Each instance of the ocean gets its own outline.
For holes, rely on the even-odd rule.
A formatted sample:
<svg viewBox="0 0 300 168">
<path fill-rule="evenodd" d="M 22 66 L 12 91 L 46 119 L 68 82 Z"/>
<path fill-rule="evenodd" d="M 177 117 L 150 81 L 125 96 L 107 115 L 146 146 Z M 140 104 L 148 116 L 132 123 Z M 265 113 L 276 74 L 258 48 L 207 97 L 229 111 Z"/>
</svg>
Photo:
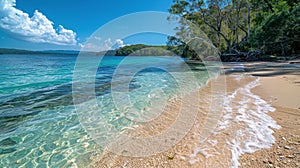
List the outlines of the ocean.
<svg viewBox="0 0 300 168">
<path fill-rule="evenodd" d="M 80 122 L 80 118 L 74 106 L 72 92 L 73 74 L 77 59 L 76 55 L 5 55 L 0 55 L 0 167 L 85 167 L 92 163 L 92 158 L 101 154 L 102 147 L 93 141 L 93 139 Z M 86 70 L 96 72 L 94 87 L 99 106 L 97 108 L 101 110 L 98 114 L 102 116 L 103 123 L 102 127 L 114 127 L 114 131 L 120 131 L 129 127 L 135 123 L 132 118 L 122 116 L 123 110 L 115 108 L 112 98 L 112 85 L 115 89 L 128 87 L 131 100 L 131 104 L 136 110 L 129 116 L 136 116 L 152 107 L 154 102 L 160 98 L 169 99 L 178 93 L 179 85 L 175 78 L 169 71 L 184 76 L 191 72 L 183 71 L 181 68 L 184 63 L 183 59 L 175 59 L 171 57 L 140 57 L 136 56 L 128 57 L 126 63 L 122 63 L 125 57 L 107 56 L 103 57 L 101 62 L 95 71 L 95 67 L 89 67 L 88 64 L 94 62 L 99 56 L 88 56 Z M 198 86 L 194 86 L 197 89 L 205 84 L 209 78 L 206 68 L 202 65 L 193 65 L 192 70 L 196 77 Z M 138 66 L 141 70 L 133 74 L 129 83 L 124 83 L 122 77 L 132 70 L 136 70 Z M 118 69 L 122 64 L 121 75 L 118 76 L 114 74 Z M 88 103 L 89 100 L 84 100 L 80 103 Z M 82 85 L 83 89 L 91 85 Z"/>
<path fill-rule="evenodd" d="M 182 159 L 181 165 L 211 167 L 239 167 L 238 159 L 241 155 L 247 152 L 251 153 L 261 149 L 271 147 L 275 140 L 272 134 L 274 129 L 281 128 L 267 113 L 276 109 L 250 91 L 260 84 L 259 78 L 250 77 L 243 73 L 233 73 L 237 71 L 244 72 L 243 64 L 233 64 L 227 72 L 234 74 L 218 77 L 223 73 L 219 63 L 205 64 L 191 64 L 187 65 L 184 59 L 172 57 L 133 56 L 127 57 L 84 55 L 79 55 L 84 59 L 79 59 L 77 55 L 0 55 L 0 167 L 86 167 L 92 164 L 102 156 L 104 149 L 112 140 L 127 131 L 134 130 L 145 123 L 150 122 L 161 114 L 164 109 L 169 109 L 170 116 L 175 119 L 171 126 L 175 125 L 173 134 L 162 136 L 163 144 L 151 144 L 150 154 L 163 152 L 170 146 L 179 151 L 175 156 Z M 133 155 L 144 156 L 143 151 L 136 150 L 140 144 L 133 144 Z M 181 123 L 173 124 L 180 120 L 173 111 L 178 107 L 182 108 Z M 200 109 L 194 120 L 191 109 Z M 201 95 L 199 101 L 192 97 L 200 90 Z M 181 104 L 176 101 L 185 97 L 186 101 Z M 120 145 L 120 151 L 129 147 Z M 154 126 L 164 125 L 164 120 Z M 241 87 L 232 89 L 230 84 Z M 155 131 L 146 127 L 147 131 Z M 166 123 L 172 121 L 167 118 Z M 189 126 L 193 126 L 189 132 Z"/>
</svg>

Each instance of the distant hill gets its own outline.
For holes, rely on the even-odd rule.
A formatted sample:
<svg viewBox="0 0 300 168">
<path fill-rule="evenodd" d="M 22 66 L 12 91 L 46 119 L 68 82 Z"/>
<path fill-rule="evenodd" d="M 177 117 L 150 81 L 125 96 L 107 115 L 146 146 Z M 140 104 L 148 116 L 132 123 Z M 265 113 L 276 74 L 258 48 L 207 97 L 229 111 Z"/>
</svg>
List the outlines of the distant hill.
<svg viewBox="0 0 300 168">
<path fill-rule="evenodd" d="M 0 54 L 37 54 L 42 53 L 38 51 L 34 51 L 24 50 L 14 49 L 0 48 Z"/>
<path fill-rule="evenodd" d="M 98 52 L 87 52 L 89 51 L 83 52 L 71 50 L 50 50 L 38 51 L 24 50 L 18 49 L 0 48 L 0 54 L 19 54 L 42 55 L 51 55 L 55 54 L 60 55 L 77 55 L 84 52 L 84 53 L 89 54 L 103 56 L 126 56 L 130 55 L 135 56 L 173 56 L 177 54 L 178 54 L 177 48 L 175 47 L 163 46 L 153 46 L 141 44 L 136 44 L 134 45 L 126 46 L 119 48 L 115 50 L 111 50 Z"/>
<path fill-rule="evenodd" d="M 80 51 L 70 50 L 45 50 L 41 52 L 49 53 L 53 53 L 68 54 L 77 55 L 81 52 Z"/>
<path fill-rule="evenodd" d="M 177 54 L 178 54 L 177 49 L 176 47 L 164 46 L 153 46 L 141 44 L 134 44 L 136 45 L 125 46 L 118 49 L 116 51 L 115 55 L 118 56 L 126 56 L 130 55 L 135 56 L 173 56 Z"/>
<path fill-rule="evenodd" d="M 39 54 L 44 55 L 51 54 L 51 55 L 55 54 L 64 55 L 78 55 L 79 53 L 79 51 L 59 50 L 52 50 L 38 51 L 24 50 L 16 49 L 0 48 L 0 54 L 26 54 L 35 55 Z"/>
<path fill-rule="evenodd" d="M 102 51 L 97 53 L 97 55 L 102 56 L 115 56 L 116 54 L 116 50 L 110 50 L 106 51 Z"/>
</svg>

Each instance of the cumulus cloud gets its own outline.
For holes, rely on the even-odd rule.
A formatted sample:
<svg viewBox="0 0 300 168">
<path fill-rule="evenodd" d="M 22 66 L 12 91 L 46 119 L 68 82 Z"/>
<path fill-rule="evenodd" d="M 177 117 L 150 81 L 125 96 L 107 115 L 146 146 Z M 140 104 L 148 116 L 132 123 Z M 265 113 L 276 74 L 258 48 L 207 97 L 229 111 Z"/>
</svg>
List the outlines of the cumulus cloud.
<svg viewBox="0 0 300 168">
<path fill-rule="evenodd" d="M 66 29 L 60 24 L 56 30 L 53 26 L 54 23 L 47 18 L 47 17 L 37 10 L 36 10 L 31 18 L 28 14 L 16 8 L 15 9 L 16 4 L 16 0 L 0 0 L 0 28 L 14 37 L 23 40 L 38 43 L 48 43 L 60 45 L 77 45 L 76 34 L 74 31 Z"/>
<path fill-rule="evenodd" d="M 117 47 L 116 45 L 117 49 L 118 48 L 126 46 L 124 43 L 124 41 L 120 39 L 117 39 L 116 42 Z"/>
<path fill-rule="evenodd" d="M 120 39 L 113 40 L 110 38 L 107 39 L 103 41 L 101 41 L 102 39 L 101 37 L 97 37 L 96 39 L 96 36 L 91 38 L 83 45 L 84 44 L 80 44 L 81 49 L 87 51 L 105 51 L 115 49 L 126 46 L 126 44 L 124 44 L 124 41 Z"/>
<path fill-rule="evenodd" d="M 88 43 L 90 42 L 84 44 L 80 44 L 81 50 L 84 51 L 92 51 L 96 52 L 103 51 L 109 50 L 108 49 L 100 45 L 99 45 L 92 43 Z"/>
<path fill-rule="evenodd" d="M 104 41 L 104 42 L 95 38 L 96 37 L 91 37 L 93 38 L 89 38 L 91 39 L 89 40 L 84 44 L 80 44 L 81 50 L 88 51 L 93 51 L 97 52 L 100 51 L 104 51 L 111 50 L 112 48 L 113 43 L 111 39 L 109 38 Z M 97 38 L 101 39 L 100 37 Z"/>
<path fill-rule="evenodd" d="M 111 39 L 112 38 L 109 38 L 105 40 L 104 43 L 104 47 L 105 49 L 103 50 L 111 50 L 112 48 L 113 43 Z"/>
</svg>

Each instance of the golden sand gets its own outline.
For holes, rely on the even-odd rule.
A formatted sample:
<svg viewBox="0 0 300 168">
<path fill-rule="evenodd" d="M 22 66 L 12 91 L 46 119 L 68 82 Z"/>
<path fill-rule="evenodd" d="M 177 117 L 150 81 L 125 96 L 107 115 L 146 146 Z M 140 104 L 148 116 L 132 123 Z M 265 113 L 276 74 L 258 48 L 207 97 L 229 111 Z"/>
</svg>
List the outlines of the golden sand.
<svg viewBox="0 0 300 168">
<path fill-rule="evenodd" d="M 196 93 L 187 94 L 183 99 L 193 102 L 193 96 L 202 95 L 199 101 L 198 114 L 191 129 L 181 140 L 168 150 L 146 157 L 134 157 L 117 155 L 106 150 L 101 157 L 96 160 L 94 167 L 168 167 L 172 168 L 205 167 L 232 167 L 237 165 L 232 162 L 232 145 L 227 143 L 236 137 L 236 131 L 243 128 L 234 127 L 220 131 L 216 134 L 213 134 L 215 122 L 209 114 L 212 106 L 211 98 L 213 97 L 212 88 L 212 82 L 226 81 L 225 85 L 228 95 L 233 94 L 238 88 L 242 88 L 257 79 L 257 77 L 252 77 L 247 75 L 237 80 L 234 74 L 230 74 L 218 78 L 211 81 L 208 86 Z M 250 63 L 245 65 L 248 74 L 259 76 L 261 85 L 251 90 L 257 95 L 276 108 L 275 113 L 268 113 L 282 128 L 278 130 L 274 129 L 274 136 L 277 142 L 269 149 L 263 149 L 251 154 L 243 154 L 239 160 L 241 167 L 299 167 L 300 159 L 300 113 L 299 106 L 300 76 L 298 70 L 282 68 L 282 64 L 278 65 L 276 72 L 269 67 L 270 63 Z M 131 136 L 138 137 L 143 137 L 152 136 L 158 134 L 172 125 L 176 120 L 180 109 L 182 105 L 182 99 L 175 99 L 169 102 L 161 116 L 150 122 L 144 124 L 130 133 Z M 231 106 L 236 106 L 242 100 L 244 95 L 240 94 L 231 101 Z M 206 135 L 208 131 L 212 133 L 208 138 Z M 211 122 L 213 125 L 207 125 L 207 121 Z M 206 130 L 208 126 L 212 130 Z M 238 115 L 234 113 L 234 118 Z M 251 106 L 246 109 L 250 110 Z"/>
</svg>

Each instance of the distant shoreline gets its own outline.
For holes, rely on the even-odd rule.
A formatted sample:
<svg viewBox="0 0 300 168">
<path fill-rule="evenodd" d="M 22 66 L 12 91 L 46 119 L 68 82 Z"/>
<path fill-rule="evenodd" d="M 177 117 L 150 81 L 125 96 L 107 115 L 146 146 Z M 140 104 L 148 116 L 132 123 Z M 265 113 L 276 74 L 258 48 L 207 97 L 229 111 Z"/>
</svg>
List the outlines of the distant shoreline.
<svg viewBox="0 0 300 168">
<path fill-rule="evenodd" d="M 143 57 L 152 56 L 177 56 L 174 54 L 172 55 L 170 50 L 170 53 L 166 55 L 135 55 L 137 54 L 131 55 L 118 55 L 117 50 L 111 50 L 98 52 L 86 51 L 64 50 L 50 50 L 38 51 L 26 50 L 18 49 L 4 48 L 0 48 L 0 55 L 4 55 L 5 54 L 10 55 L 14 54 L 25 55 L 31 54 L 32 55 L 64 55 L 68 56 L 70 55 L 75 56 L 80 54 L 85 53 L 97 56 L 145 56 Z M 231 58 L 228 58 L 231 56 L 226 56 L 226 54 L 222 54 L 221 53 L 220 58 L 222 62 L 258 62 L 262 61 L 267 62 L 283 62 L 296 60 L 297 61 L 290 64 L 297 63 L 299 62 L 297 60 L 300 60 L 300 55 L 284 56 L 262 55 L 257 58 L 253 59 L 241 58 L 239 56 L 235 56 Z M 204 63 L 200 60 L 191 59 L 182 57 L 186 59 L 186 63 L 195 64 L 202 64 Z M 160 46 L 155 46 L 158 47 L 162 47 Z"/>
<path fill-rule="evenodd" d="M 4 55 L 5 54 L 9 55 L 16 54 L 24 55 L 28 54 L 35 55 L 41 54 L 42 55 L 52 55 L 50 54 L 54 55 L 56 54 L 63 55 L 61 54 L 66 55 L 78 55 L 79 53 L 79 51 L 72 51 L 56 50 L 39 51 L 26 50 L 16 49 L 4 48 L 0 48 L 0 55 Z"/>
</svg>

